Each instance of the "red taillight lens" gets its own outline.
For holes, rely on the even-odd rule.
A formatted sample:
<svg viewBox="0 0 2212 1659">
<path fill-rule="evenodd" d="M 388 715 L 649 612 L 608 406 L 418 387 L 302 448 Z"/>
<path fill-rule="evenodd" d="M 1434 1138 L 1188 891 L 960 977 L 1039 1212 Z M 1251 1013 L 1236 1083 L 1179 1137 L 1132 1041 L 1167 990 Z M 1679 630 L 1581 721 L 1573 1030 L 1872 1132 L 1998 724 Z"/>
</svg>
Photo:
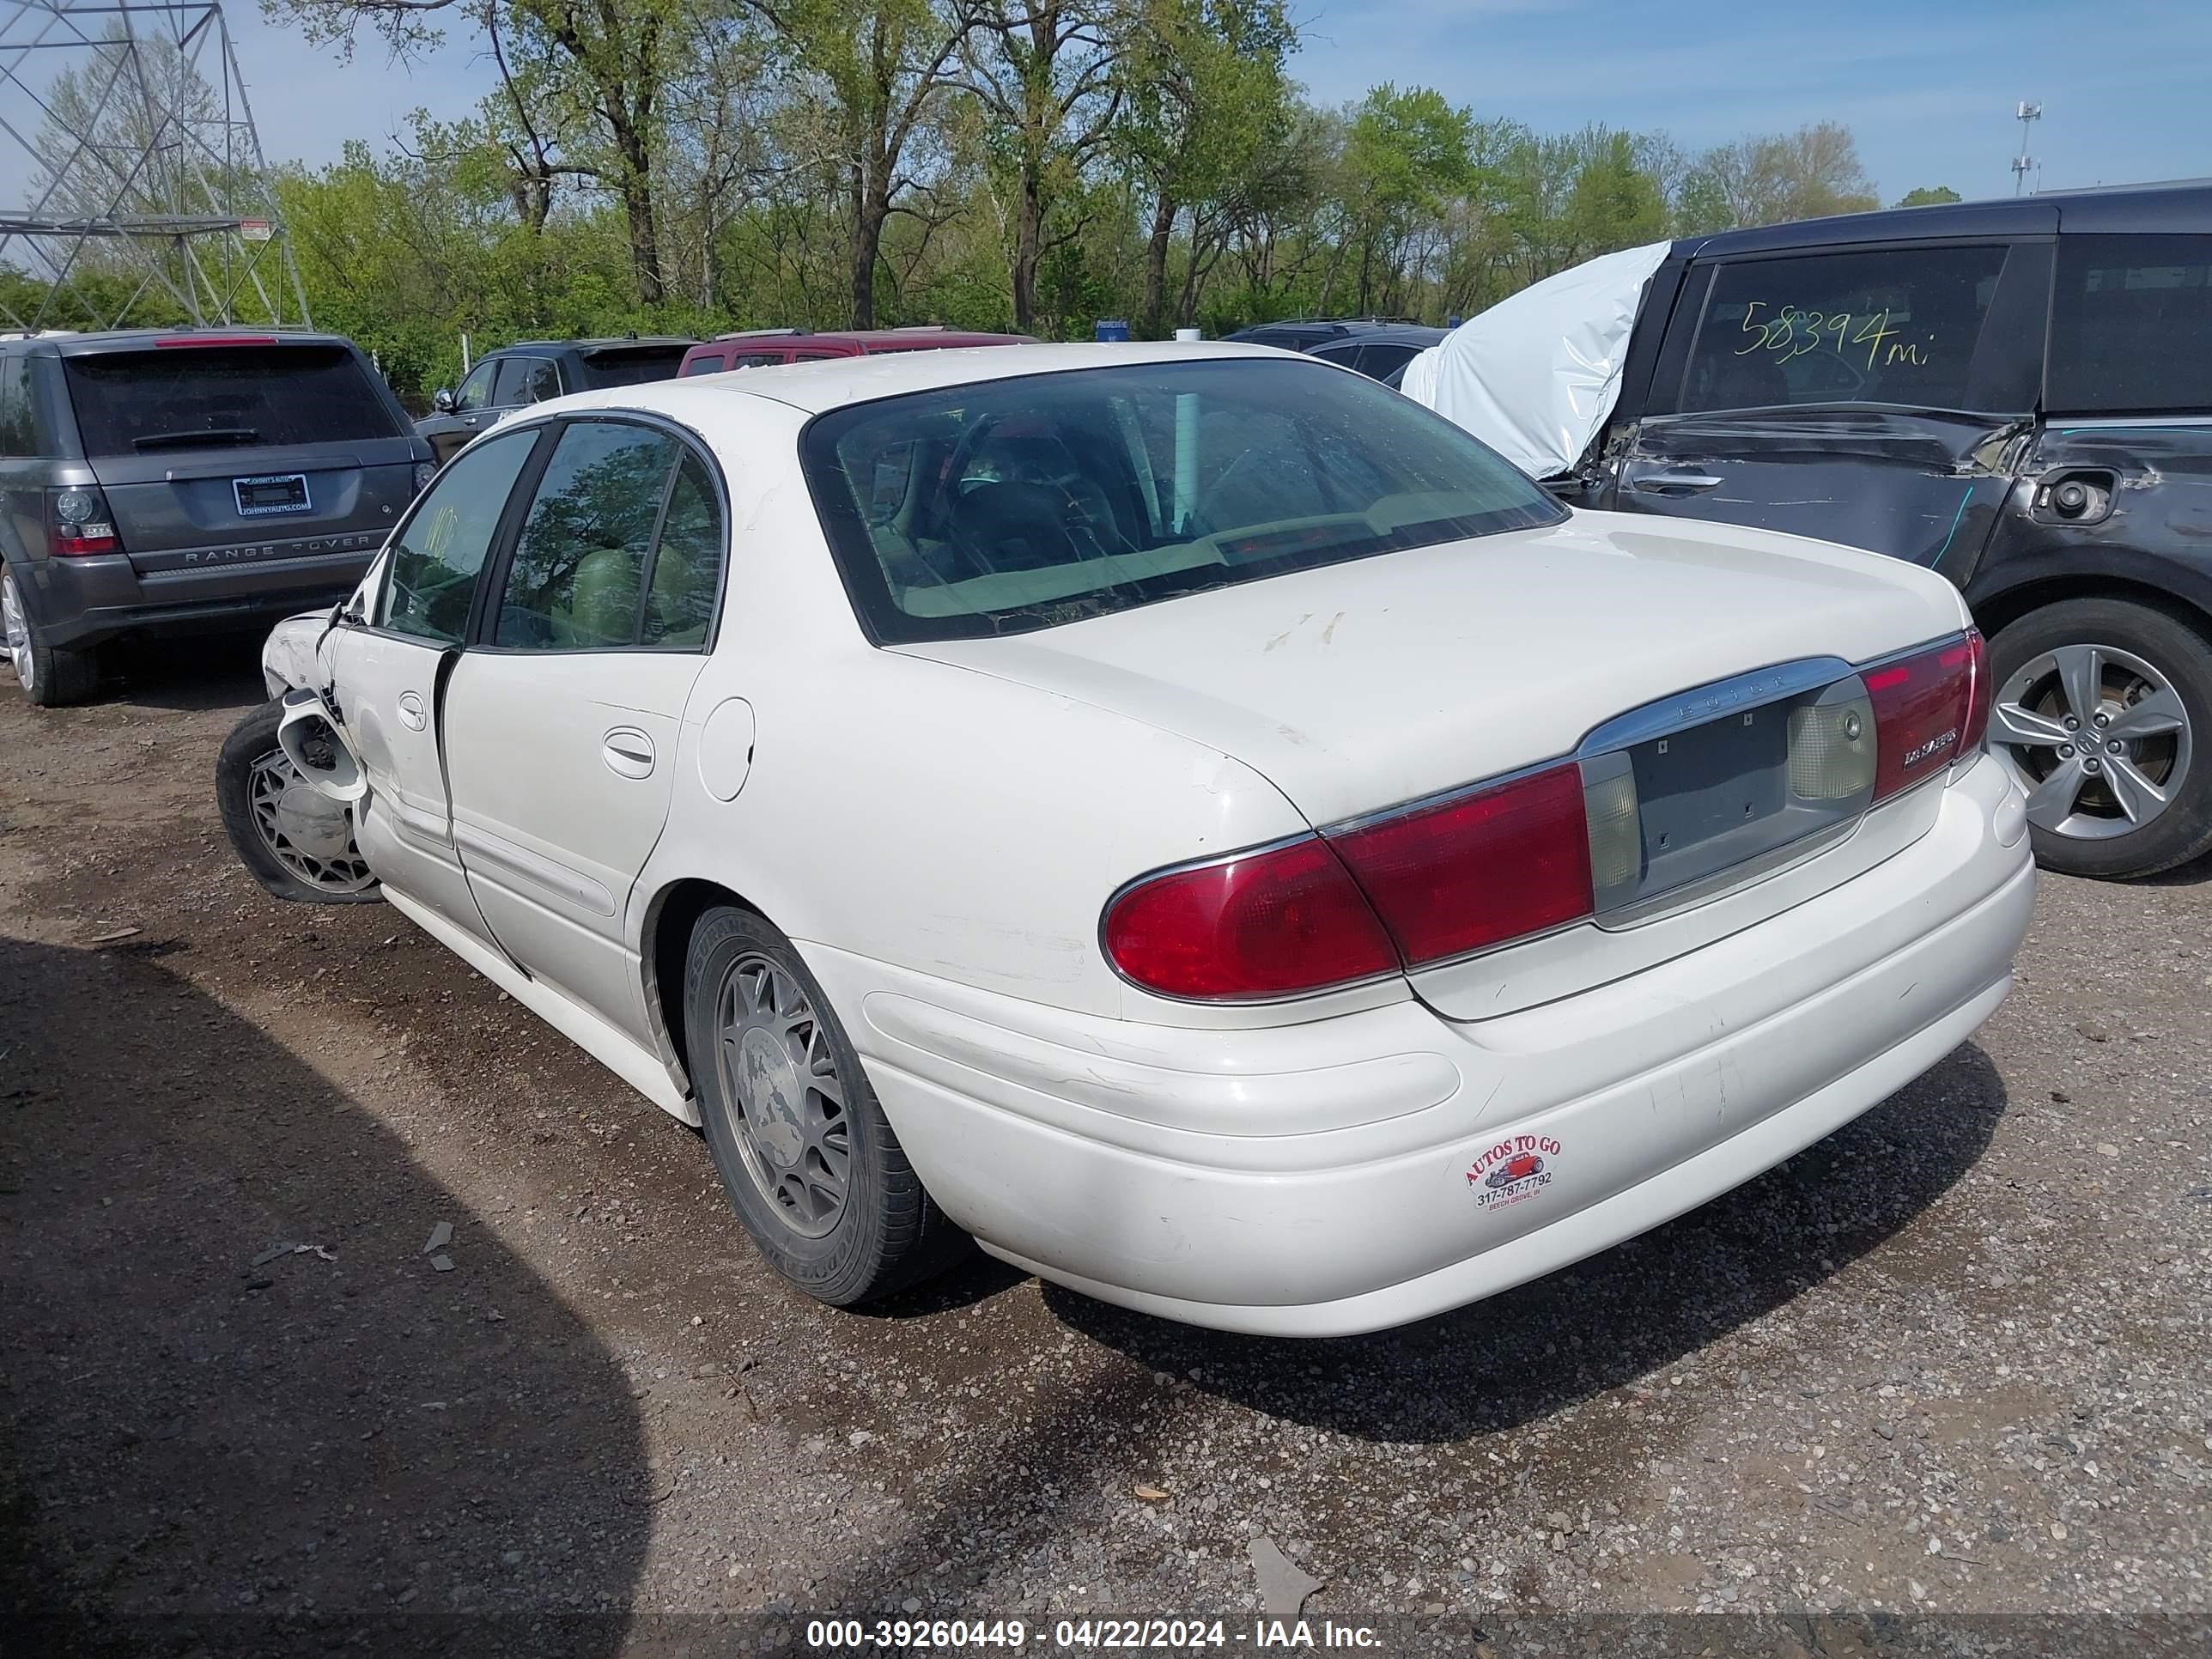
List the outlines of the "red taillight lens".
<svg viewBox="0 0 2212 1659">
<path fill-rule="evenodd" d="M 1108 957 L 1121 974 L 1144 988 L 1176 998 L 1219 1000 L 1290 995 L 1396 970 L 1400 963 L 1387 933 L 1334 854 L 1320 839 L 1310 837 L 1280 847 L 1142 880 L 1125 890 L 1108 906 L 1101 936 Z"/>
<path fill-rule="evenodd" d="M 1330 837 L 1330 842 L 1376 908 L 1409 967 L 1462 955 L 1584 917 L 1595 908 L 1581 769 L 1569 763 Z"/>
<path fill-rule="evenodd" d="M 1969 650 L 1972 685 L 1969 694 L 1966 726 L 1959 745 L 1963 755 L 1974 753 L 1983 747 L 1986 736 L 1993 696 L 1985 641 L 1977 629 L 1969 629 L 1966 637 Z"/>
<path fill-rule="evenodd" d="M 49 551 L 54 556 L 81 556 L 116 552 L 121 550 L 111 512 L 101 491 L 91 486 L 71 486 L 47 490 Z"/>
<path fill-rule="evenodd" d="M 1978 631 L 1968 634 L 1907 658 L 1865 672 L 1863 677 L 1875 718 L 1879 750 L 1873 800 L 1879 802 L 1944 770 L 1980 743 L 1986 724 L 1988 699 L 1984 648 Z"/>
</svg>

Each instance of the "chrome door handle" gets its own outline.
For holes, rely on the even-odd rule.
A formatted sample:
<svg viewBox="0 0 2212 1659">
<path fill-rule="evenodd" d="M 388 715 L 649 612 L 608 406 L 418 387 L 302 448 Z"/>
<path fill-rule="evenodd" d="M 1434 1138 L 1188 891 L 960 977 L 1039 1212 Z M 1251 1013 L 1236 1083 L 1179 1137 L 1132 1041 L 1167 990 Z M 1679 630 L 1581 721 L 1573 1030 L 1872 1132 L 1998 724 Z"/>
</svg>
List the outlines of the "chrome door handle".
<svg viewBox="0 0 2212 1659">
<path fill-rule="evenodd" d="M 1634 487 L 1641 490 L 1661 492 L 1671 490 L 1699 491 L 1717 487 L 1724 481 L 1720 477 L 1705 474 L 1664 473 L 1640 477 L 1634 481 Z"/>
<path fill-rule="evenodd" d="M 398 702 L 398 712 L 402 723 L 412 730 L 419 732 L 426 728 L 427 720 L 424 706 L 420 696 L 411 690 L 402 694 Z"/>
<path fill-rule="evenodd" d="M 648 734 L 635 727 L 617 727 L 606 732 L 603 738 L 602 757 L 607 767 L 619 775 L 641 780 L 651 775 L 656 761 L 655 749 Z"/>
</svg>

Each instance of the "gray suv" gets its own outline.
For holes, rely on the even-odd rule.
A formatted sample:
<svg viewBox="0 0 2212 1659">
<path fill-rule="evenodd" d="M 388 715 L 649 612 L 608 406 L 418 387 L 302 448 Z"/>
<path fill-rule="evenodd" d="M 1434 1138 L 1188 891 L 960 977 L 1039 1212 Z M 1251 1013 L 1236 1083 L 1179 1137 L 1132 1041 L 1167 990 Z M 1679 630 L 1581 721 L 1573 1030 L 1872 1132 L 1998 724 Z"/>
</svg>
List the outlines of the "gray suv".
<svg viewBox="0 0 2212 1659">
<path fill-rule="evenodd" d="M 337 336 L 184 330 L 0 338 L 0 603 L 8 662 L 31 701 L 47 707 L 88 696 L 98 684 L 97 646 L 119 638 L 246 628 L 336 600 L 352 591 L 394 523 L 432 472 L 429 450 L 361 349 Z"/>
</svg>

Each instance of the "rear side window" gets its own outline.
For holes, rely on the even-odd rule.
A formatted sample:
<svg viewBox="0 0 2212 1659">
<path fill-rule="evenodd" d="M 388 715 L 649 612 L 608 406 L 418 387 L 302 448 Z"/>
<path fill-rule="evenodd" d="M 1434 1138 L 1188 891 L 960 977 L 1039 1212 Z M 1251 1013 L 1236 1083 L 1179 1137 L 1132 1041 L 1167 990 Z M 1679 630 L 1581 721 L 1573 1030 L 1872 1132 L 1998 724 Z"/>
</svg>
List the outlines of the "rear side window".
<svg viewBox="0 0 2212 1659">
<path fill-rule="evenodd" d="M 493 401 L 497 407 L 525 405 L 561 396 L 558 367 L 551 359 L 531 356 L 513 356 L 501 360 Z"/>
<path fill-rule="evenodd" d="M 392 437 L 400 434 L 393 415 L 353 354 L 342 347 L 318 345 L 222 346 L 190 345 L 150 350 L 70 356 L 64 359 L 81 436 L 88 456 L 115 456 L 159 450 L 216 447 L 313 445 Z"/>
<path fill-rule="evenodd" d="M 672 650 L 701 648 L 707 642 L 721 574 L 724 540 L 720 501 L 704 462 L 687 449 L 682 457 L 666 506 L 649 574 L 640 635 L 641 645 Z"/>
<path fill-rule="evenodd" d="M 2008 253 L 2003 246 L 1893 248 L 1740 261 L 1718 268 L 1689 362 L 1680 405 L 1686 411 L 1851 403 L 1955 410 L 1977 408 L 1977 352 Z"/>
<path fill-rule="evenodd" d="M 690 359 L 684 364 L 681 372 L 684 376 L 699 375 L 720 372 L 725 368 L 722 356 L 709 354 Z"/>
<path fill-rule="evenodd" d="M 27 456 L 35 453 L 30 409 L 27 363 L 21 356 L 0 357 L 0 455 Z"/>
<path fill-rule="evenodd" d="M 2069 410 L 2136 412 L 2212 408 L 2212 235 L 2062 236 L 2060 240 L 2046 399 L 2052 408 Z"/>
<path fill-rule="evenodd" d="M 537 488 L 509 563 L 492 642 L 508 648 L 573 650 L 634 643 L 648 556 L 678 446 L 673 439 L 648 428 L 617 422 L 586 421 L 569 423 L 562 431 Z"/>
<path fill-rule="evenodd" d="M 1374 344 L 1361 348 L 1357 366 L 1360 373 L 1382 380 L 1410 361 L 1420 348 L 1404 344 Z"/>
<path fill-rule="evenodd" d="M 586 390 L 633 386 L 676 377 L 688 347 L 682 344 L 662 346 L 603 349 L 584 354 L 583 362 Z"/>
</svg>

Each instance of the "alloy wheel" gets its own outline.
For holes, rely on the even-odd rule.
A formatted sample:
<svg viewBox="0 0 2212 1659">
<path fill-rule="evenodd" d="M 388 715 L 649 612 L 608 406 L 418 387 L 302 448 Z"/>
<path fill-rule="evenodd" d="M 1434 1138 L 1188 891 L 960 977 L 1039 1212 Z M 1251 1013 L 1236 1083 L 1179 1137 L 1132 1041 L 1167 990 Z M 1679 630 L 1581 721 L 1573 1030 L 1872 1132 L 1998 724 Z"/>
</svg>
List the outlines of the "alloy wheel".
<svg viewBox="0 0 2212 1659">
<path fill-rule="evenodd" d="M 2144 658 L 2107 644 L 2081 643 L 2059 647 L 2028 659 L 1997 690 L 1990 716 L 1990 744 L 2027 795 L 2028 820 L 2047 833 L 2087 840 L 2108 840 L 2136 832 L 2160 816 L 2179 795 L 2192 762 L 2193 736 L 2186 707 L 2168 678 Z"/>
<path fill-rule="evenodd" d="M 27 616 L 22 605 L 13 570 L 0 574 L 0 628 L 4 628 L 5 647 L 10 666 L 26 694 L 33 689 L 34 665 Z"/>
<path fill-rule="evenodd" d="M 281 749 L 269 750 L 253 762 L 247 783 L 252 820 L 264 844 L 290 873 L 310 887 L 335 895 L 360 893 L 375 880 L 353 840 L 350 814 L 345 807 L 317 792 Z"/>
<path fill-rule="evenodd" d="M 735 1141 L 750 1177 L 786 1225 L 799 1236 L 818 1239 L 833 1231 L 844 1210 L 849 1191 L 851 1139 L 845 1097 L 827 1026 L 813 1010 L 807 993 L 789 971 L 763 954 L 750 953 L 735 963 L 721 986 L 717 1002 L 718 1057 L 723 1099 Z"/>
</svg>

